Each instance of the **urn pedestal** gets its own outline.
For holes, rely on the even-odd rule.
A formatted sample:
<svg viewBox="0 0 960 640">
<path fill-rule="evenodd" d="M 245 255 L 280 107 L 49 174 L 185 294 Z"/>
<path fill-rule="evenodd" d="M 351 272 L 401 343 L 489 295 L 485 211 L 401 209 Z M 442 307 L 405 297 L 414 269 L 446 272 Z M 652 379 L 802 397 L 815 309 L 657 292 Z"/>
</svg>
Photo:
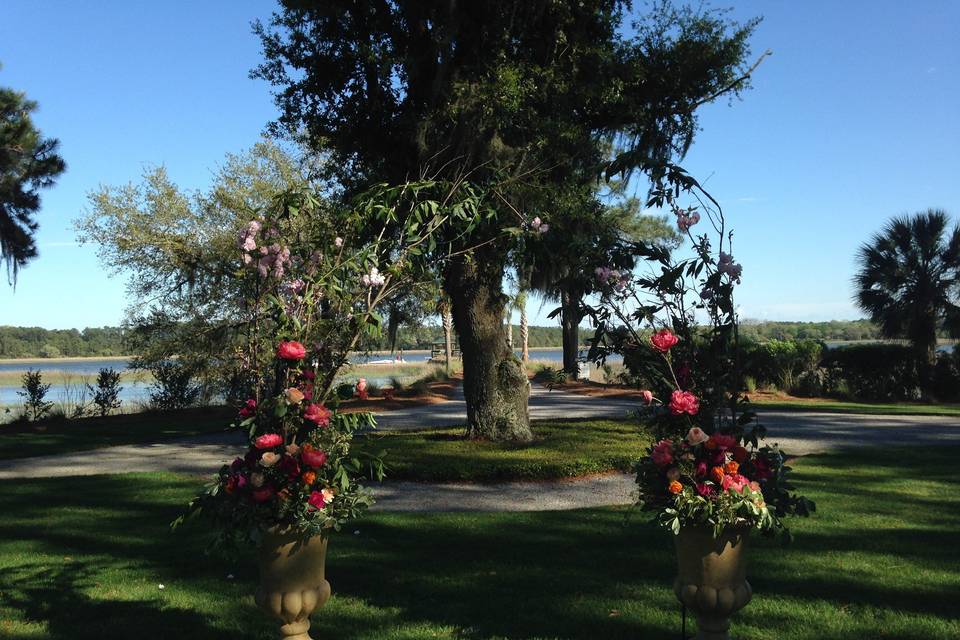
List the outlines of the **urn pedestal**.
<svg viewBox="0 0 960 640">
<path fill-rule="evenodd" d="M 674 583 L 675 596 L 696 615 L 698 629 L 697 640 L 729 640 L 730 616 L 748 603 L 752 596 L 752 590 L 746 579 L 746 551 L 749 529 L 732 528 L 725 531 L 717 538 L 713 538 L 711 530 L 704 528 L 684 528 L 674 537 L 678 563 L 678 574 Z"/>
<path fill-rule="evenodd" d="M 295 531 L 274 529 L 265 533 L 259 549 L 260 584 L 255 596 L 256 603 L 260 608 L 281 621 L 280 631 L 284 640 L 311 640 L 309 616 L 318 608 L 323 606 L 330 597 L 331 589 L 325 578 L 325 560 L 328 538 L 317 536 L 305 539 Z"/>
</svg>

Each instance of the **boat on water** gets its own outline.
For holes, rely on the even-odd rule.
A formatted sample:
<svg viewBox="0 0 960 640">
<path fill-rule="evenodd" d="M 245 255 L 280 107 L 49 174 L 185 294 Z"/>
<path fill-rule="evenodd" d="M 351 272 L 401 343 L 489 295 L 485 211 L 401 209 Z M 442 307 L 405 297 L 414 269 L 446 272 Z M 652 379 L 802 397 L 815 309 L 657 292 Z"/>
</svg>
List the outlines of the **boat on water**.
<svg viewBox="0 0 960 640">
<path fill-rule="evenodd" d="M 402 356 L 398 356 L 394 358 L 370 360 L 362 364 L 375 365 L 385 365 L 406 364 L 407 362 Z"/>
</svg>

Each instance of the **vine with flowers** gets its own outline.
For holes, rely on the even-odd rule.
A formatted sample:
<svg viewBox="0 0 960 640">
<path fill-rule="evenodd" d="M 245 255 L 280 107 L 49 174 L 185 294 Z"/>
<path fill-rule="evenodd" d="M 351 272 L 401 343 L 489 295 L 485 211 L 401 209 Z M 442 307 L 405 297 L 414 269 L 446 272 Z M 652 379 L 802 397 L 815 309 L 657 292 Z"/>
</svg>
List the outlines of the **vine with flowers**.
<svg viewBox="0 0 960 640">
<path fill-rule="evenodd" d="M 333 387 L 337 374 L 364 334 L 379 335 L 382 323 L 377 308 L 419 280 L 430 278 L 437 261 L 424 259 L 425 251 L 435 249 L 437 231 L 443 227 L 467 228 L 488 213 L 483 195 L 468 184 L 424 181 L 397 186 L 379 185 L 354 201 L 350 207 L 332 207 L 307 189 L 278 195 L 273 208 L 258 215 L 238 232 L 236 277 L 250 293 L 245 310 L 246 345 L 235 354 L 251 393 L 239 408 L 235 427 L 244 431 L 250 440 L 245 454 L 222 467 L 214 481 L 173 525 L 195 514 L 208 515 L 219 527 L 218 543 L 256 542 L 267 528 L 295 529 L 305 537 L 328 534 L 362 513 L 374 500 L 362 484 L 363 477 L 382 479 L 384 471 L 381 455 L 362 458 L 350 452 L 351 439 L 359 431 L 376 427 L 371 413 L 340 413 Z"/>
<path fill-rule="evenodd" d="M 688 239 L 692 255 L 677 260 L 666 247 L 632 242 L 633 252 L 651 268 L 647 274 L 635 275 L 600 265 L 594 270 L 601 292 L 599 305 L 584 307 L 596 327 L 590 354 L 600 362 L 613 353 L 622 354 L 626 368 L 649 387 L 640 391 L 645 403 L 638 413 L 642 420 L 653 427 L 656 443 L 636 465 L 641 508 L 654 512 L 656 522 L 676 534 L 684 527 L 710 527 L 717 536 L 727 527 L 754 528 L 769 534 L 780 532 L 790 535 L 781 518 L 790 515 L 806 516 L 816 509 L 813 502 L 793 492 L 786 455 L 776 444 L 766 444 L 767 433 L 744 396 L 734 290 L 741 282 L 744 268 L 732 258 L 733 235 L 717 202 L 688 174 L 675 165 L 646 168 L 654 183 L 646 206 L 668 209 L 675 217 L 678 230 Z M 696 227 L 705 219 L 715 234 L 696 234 Z M 680 198 L 689 198 L 692 204 L 681 207 Z"/>
</svg>

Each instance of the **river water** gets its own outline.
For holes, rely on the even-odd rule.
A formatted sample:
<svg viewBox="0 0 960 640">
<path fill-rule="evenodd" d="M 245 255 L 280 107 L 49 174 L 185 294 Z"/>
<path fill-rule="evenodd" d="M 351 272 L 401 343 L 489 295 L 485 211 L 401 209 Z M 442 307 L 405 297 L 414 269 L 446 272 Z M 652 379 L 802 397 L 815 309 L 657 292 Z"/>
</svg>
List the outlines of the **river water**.
<svg viewBox="0 0 960 640">
<path fill-rule="evenodd" d="M 60 404 L 75 404 L 85 383 L 94 384 L 99 370 L 103 368 L 112 368 L 118 371 L 126 370 L 129 360 L 126 356 L 109 358 L 9 360 L 0 362 L 0 374 L 8 373 L 0 383 L 0 405 L 19 405 L 22 400 L 17 394 L 20 389 L 18 380 L 11 381 L 9 374 L 21 374 L 30 369 L 42 371 L 44 382 L 52 384 L 47 399 Z M 149 396 L 149 383 L 123 381 L 120 399 L 127 405 L 145 403 Z M 561 363 L 563 354 L 561 349 L 530 350 L 531 360 Z M 404 361 L 409 364 L 424 362 L 430 356 L 427 352 L 417 351 L 403 354 Z M 390 359 L 382 354 L 358 355 L 353 358 L 353 362 L 361 364 L 370 360 Z M 389 378 L 366 375 L 369 381 L 380 386 L 389 385 Z M 949 352 L 954 345 L 945 344 L 938 347 L 938 351 Z M 826 342 L 828 348 L 834 348 L 844 343 Z M 622 361 L 620 357 L 611 357 L 608 362 L 615 363 Z"/>
</svg>

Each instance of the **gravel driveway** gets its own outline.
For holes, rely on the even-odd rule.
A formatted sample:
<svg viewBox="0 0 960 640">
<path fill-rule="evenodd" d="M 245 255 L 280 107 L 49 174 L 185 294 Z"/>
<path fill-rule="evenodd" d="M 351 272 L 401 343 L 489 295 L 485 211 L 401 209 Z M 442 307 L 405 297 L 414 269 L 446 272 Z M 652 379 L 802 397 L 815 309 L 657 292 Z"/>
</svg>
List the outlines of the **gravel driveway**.
<svg viewBox="0 0 960 640">
<path fill-rule="evenodd" d="M 564 509 L 629 503 L 634 484 L 632 476 L 611 474 L 579 479 L 544 482 L 514 482 L 491 485 L 440 483 L 387 482 L 375 488 L 380 509 L 403 511 L 517 511 Z M 788 453 L 801 455 L 859 446 L 960 444 L 960 420 L 955 417 L 923 416 L 885 416 L 815 412 L 761 411 L 762 420 L 772 434 L 768 441 L 777 442 Z M 197 437 L 152 444 L 117 446 L 85 452 L 0 461 L 0 480 L 149 471 L 164 471 L 207 476 L 243 450 L 244 440 L 239 433 Z M 530 414 L 533 419 L 596 417 L 624 417 L 638 406 L 636 400 L 585 396 L 534 387 L 530 398 Z M 377 416 L 380 430 L 408 430 L 462 424 L 466 421 L 462 395 L 445 403 L 393 411 Z"/>
</svg>

